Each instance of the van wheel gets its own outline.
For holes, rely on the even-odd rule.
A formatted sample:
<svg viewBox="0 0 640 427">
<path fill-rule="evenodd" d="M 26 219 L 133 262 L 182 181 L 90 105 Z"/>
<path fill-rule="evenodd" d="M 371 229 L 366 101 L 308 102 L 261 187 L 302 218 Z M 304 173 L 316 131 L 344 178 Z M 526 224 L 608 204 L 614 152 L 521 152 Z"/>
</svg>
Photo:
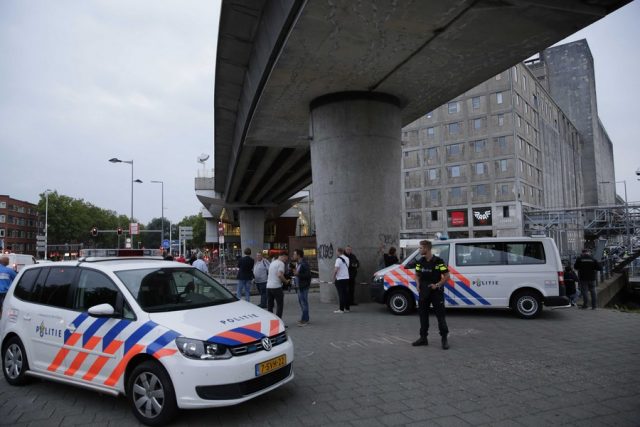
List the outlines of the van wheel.
<svg viewBox="0 0 640 427">
<path fill-rule="evenodd" d="M 29 378 L 25 374 L 29 369 L 27 357 L 21 340 L 16 335 L 8 340 L 3 349 L 2 362 L 3 371 L 5 378 L 10 385 L 19 386 L 28 383 Z"/>
<path fill-rule="evenodd" d="M 537 293 L 527 290 L 519 292 L 513 297 L 511 307 L 518 315 L 520 317 L 524 319 L 532 319 L 540 315 L 542 308 L 541 298 Z"/>
<path fill-rule="evenodd" d="M 154 361 L 145 361 L 134 368 L 129 378 L 127 386 L 127 396 L 135 416 L 145 425 L 156 426 L 168 424 L 174 418 L 178 411 L 174 389 L 169 376 L 164 368 L 158 363 Z"/>
<path fill-rule="evenodd" d="M 403 289 L 399 289 L 391 292 L 388 298 L 387 303 L 389 309 L 393 314 L 398 315 L 405 315 L 410 313 L 415 305 L 415 301 L 412 294 L 408 291 Z"/>
</svg>

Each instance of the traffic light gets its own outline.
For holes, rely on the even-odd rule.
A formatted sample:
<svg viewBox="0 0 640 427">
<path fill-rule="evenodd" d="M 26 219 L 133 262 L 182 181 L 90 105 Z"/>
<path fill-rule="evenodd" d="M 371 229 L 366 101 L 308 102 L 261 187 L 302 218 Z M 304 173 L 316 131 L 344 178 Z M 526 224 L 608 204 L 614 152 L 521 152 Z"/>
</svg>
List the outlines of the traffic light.
<svg viewBox="0 0 640 427">
<path fill-rule="evenodd" d="M 117 234 L 120 235 L 121 235 L 123 231 L 122 227 L 118 227 L 117 230 Z"/>
<path fill-rule="evenodd" d="M 91 230 L 91 235 L 95 237 L 98 235 L 98 231 L 97 227 L 93 227 Z"/>
</svg>

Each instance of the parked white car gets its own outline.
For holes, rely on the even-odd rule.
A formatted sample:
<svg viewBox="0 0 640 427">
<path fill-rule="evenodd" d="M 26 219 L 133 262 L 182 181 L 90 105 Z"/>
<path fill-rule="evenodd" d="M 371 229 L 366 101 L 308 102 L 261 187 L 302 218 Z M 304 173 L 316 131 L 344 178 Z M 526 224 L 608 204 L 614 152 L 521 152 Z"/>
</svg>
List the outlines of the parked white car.
<svg viewBox="0 0 640 427">
<path fill-rule="evenodd" d="M 293 378 L 294 347 L 280 318 L 250 303 L 237 300 L 233 294 L 209 276 L 190 266 L 180 263 L 146 258 L 95 258 L 78 261 L 36 265 L 24 268 L 15 279 L 5 299 L 0 324 L 3 374 L 10 385 L 21 385 L 32 376 L 58 381 L 113 395 L 126 395 L 137 418 L 146 425 L 162 425 L 171 420 L 179 408 L 202 408 L 237 404 L 279 387 Z"/>
</svg>

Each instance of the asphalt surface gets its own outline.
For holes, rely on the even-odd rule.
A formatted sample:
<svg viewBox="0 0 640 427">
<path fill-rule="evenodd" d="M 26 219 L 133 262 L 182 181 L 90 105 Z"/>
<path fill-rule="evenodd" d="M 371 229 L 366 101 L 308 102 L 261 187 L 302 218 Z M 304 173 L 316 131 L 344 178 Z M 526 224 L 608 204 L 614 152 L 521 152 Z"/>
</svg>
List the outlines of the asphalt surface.
<svg viewBox="0 0 640 427">
<path fill-rule="evenodd" d="M 413 347 L 409 344 L 418 337 L 418 315 L 392 316 L 383 305 L 372 303 L 361 304 L 344 314 L 334 314 L 335 305 L 319 303 L 319 293 L 310 294 L 311 324 L 305 327 L 295 326 L 300 314 L 295 293 L 285 295 L 284 319 L 296 348 L 295 379 L 279 389 L 235 407 L 182 411 L 174 425 L 264 425 L 271 426 L 335 425 L 356 426 L 431 425 L 438 426 L 481 425 L 536 426 L 556 424 L 582 426 L 640 426 L 640 314 L 609 310 L 545 309 L 541 317 L 534 320 L 520 320 L 507 311 L 447 310 L 451 350 L 442 351 L 434 317 L 428 347 Z M 0 424 L 13 426 L 138 425 L 125 399 L 107 396 L 75 387 L 37 380 L 25 387 L 10 387 L 2 377 L 0 385 Z"/>
</svg>

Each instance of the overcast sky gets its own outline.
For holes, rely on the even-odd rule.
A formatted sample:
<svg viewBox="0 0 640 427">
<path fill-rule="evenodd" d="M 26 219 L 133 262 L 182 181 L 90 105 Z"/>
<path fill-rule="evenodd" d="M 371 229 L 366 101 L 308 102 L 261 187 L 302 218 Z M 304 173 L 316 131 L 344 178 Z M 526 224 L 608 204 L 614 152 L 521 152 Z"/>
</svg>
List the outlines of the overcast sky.
<svg viewBox="0 0 640 427">
<path fill-rule="evenodd" d="M 56 0 L 1 0 L 0 9 L 0 194 L 35 203 L 46 188 L 129 216 L 131 169 L 129 165 L 108 163 L 111 157 L 134 161 L 134 179 L 142 179 L 144 184 L 135 184 L 134 216 L 144 223 L 161 216 L 161 186 L 148 181 L 164 180 L 165 217 L 173 221 L 198 213 L 201 206 L 195 197 L 194 178 L 201 167 L 196 158 L 202 153 L 213 155 L 213 92 L 219 1 L 213 0 Z M 640 166 L 640 120 L 637 116 L 640 97 L 639 69 L 640 3 L 636 1 L 566 40 L 586 38 L 594 55 L 600 116 L 613 142 L 617 180 L 626 180 L 630 201 L 640 201 L 640 185 L 634 173 Z M 212 169 L 213 161 L 209 158 L 205 166 Z M 621 183 L 617 193 L 624 194 Z"/>
</svg>

